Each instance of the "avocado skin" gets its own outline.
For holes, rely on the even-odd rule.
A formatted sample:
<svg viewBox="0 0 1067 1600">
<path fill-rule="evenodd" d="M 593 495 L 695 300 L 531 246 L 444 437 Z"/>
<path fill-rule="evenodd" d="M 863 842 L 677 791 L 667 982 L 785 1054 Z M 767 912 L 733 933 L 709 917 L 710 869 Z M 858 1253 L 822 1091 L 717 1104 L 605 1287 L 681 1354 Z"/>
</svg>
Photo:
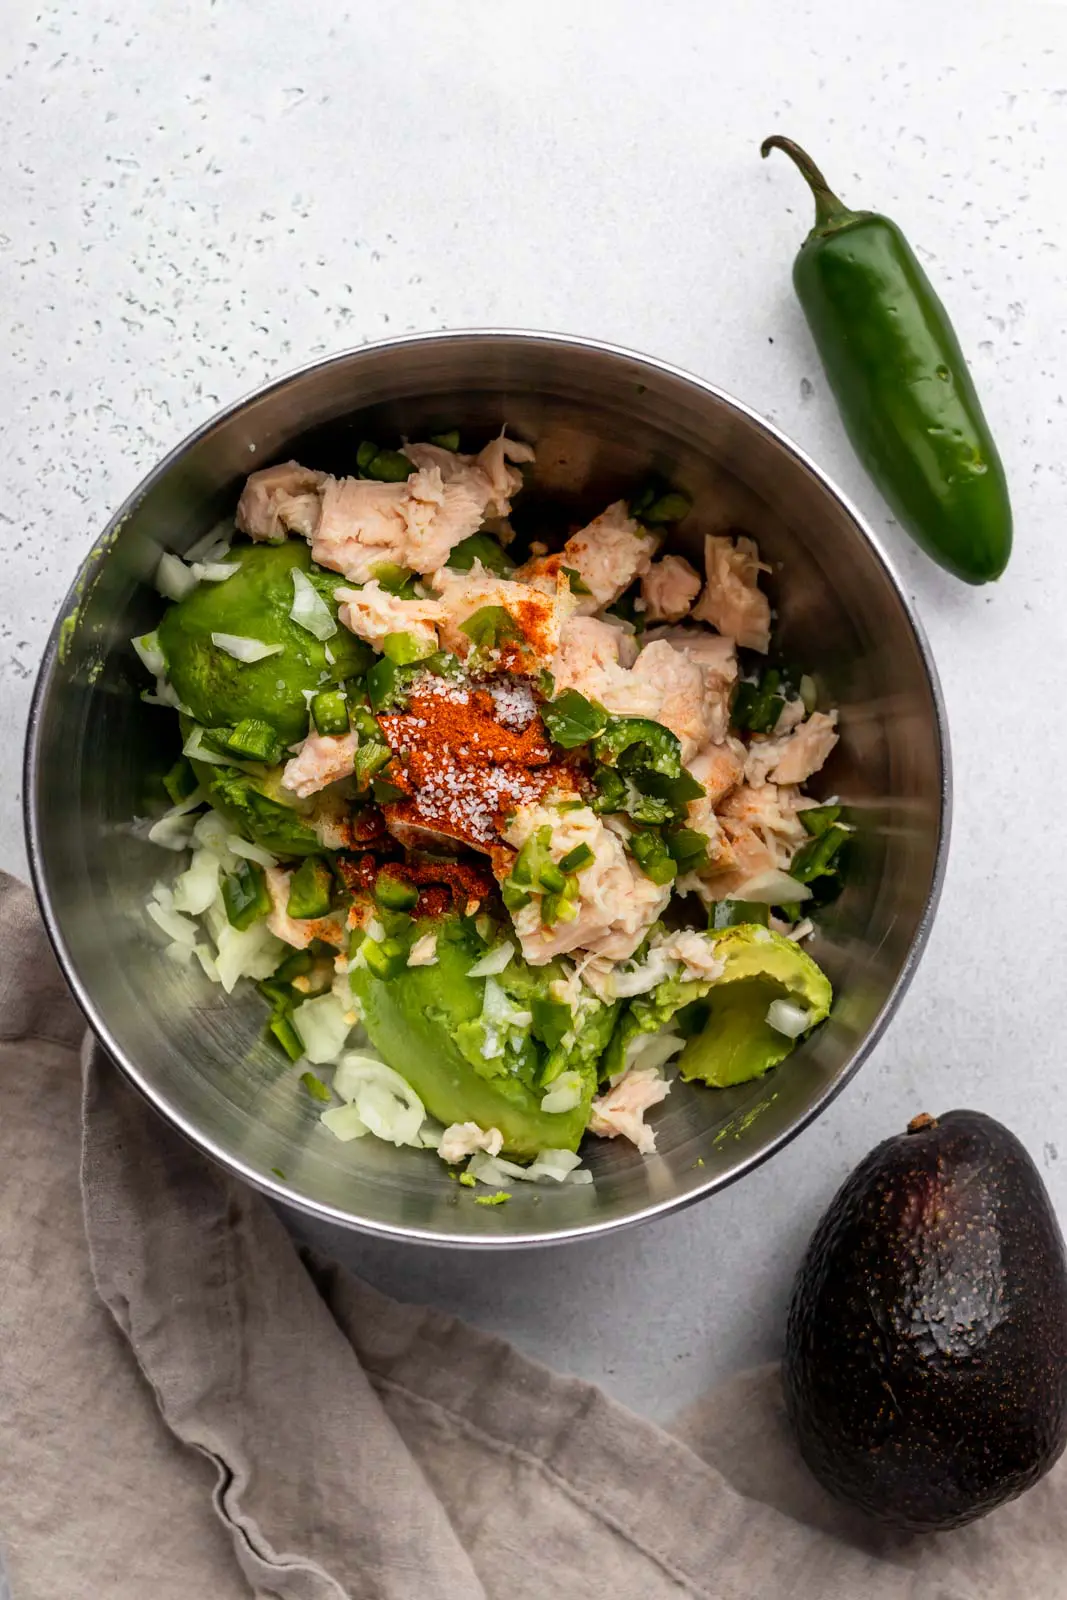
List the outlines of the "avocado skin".
<svg viewBox="0 0 1067 1600">
<path fill-rule="evenodd" d="M 1020 1141 L 997 1121 L 974 1111 L 953 1111 L 936 1120 L 917 1117 L 908 1132 L 879 1144 L 846 1181 L 815 1231 L 796 1281 L 789 1313 L 783 1379 L 786 1408 L 806 1463 L 828 1491 L 882 1521 L 909 1532 L 943 1530 L 967 1524 L 1033 1485 L 1053 1466 L 1067 1442 L 1067 1264 L 1061 1232 L 1039 1173 Z"/>
</svg>

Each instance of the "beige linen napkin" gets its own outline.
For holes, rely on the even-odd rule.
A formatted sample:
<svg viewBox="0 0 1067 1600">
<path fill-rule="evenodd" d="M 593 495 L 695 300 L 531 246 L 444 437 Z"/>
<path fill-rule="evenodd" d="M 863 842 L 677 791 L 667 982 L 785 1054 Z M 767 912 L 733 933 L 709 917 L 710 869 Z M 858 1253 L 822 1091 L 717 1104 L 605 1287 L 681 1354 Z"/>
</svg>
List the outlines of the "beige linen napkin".
<svg viewBox="0 0 1067 1600">
<path fill-rule="evenodd" d="M 746 1373 L 681 1420 L 674 1436 L 631 1414 L 586 1383 L 554 1375 L 505 1344 L 434 1311 L 395 1304 L 333 1266 L 300 1255 L 268 1204 L 206 1162 L 141 1102 L 97 1049 L 86 1044 L 78 1072 L 82 1022 L 58 975 L 27 890 L 0 877 L 0 1532 L 15 1600 L 222 1600 L 251 1595 L 287 1600 L 657 1600 L 686 1595 L 712 1600 L 1052 1600 L 1067 1593 L 1065 1471 L 975 1528 L 929 1540 L 902 1540 L 867 1528 L 829 1503 L 796 1460 L 783 1424 L 776 1372 Z"/>
</svg>

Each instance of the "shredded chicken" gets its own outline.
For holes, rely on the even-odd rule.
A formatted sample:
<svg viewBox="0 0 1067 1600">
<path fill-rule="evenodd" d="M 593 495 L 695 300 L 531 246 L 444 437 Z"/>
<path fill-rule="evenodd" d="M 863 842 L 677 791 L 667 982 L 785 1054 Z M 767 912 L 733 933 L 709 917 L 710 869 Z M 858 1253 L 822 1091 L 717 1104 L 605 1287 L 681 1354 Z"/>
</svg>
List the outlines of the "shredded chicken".
<svg viewBox="0 0 1067 1600">
<path fill-rule="evenodd" d="M 766 653 L 769 647 L 770 627 L 770 607 L 768 599 L 757 586 L 761 567 L 757 546 L 751 539 L 741 536 L 734 538 L 709 535 L 705 540 L 706 587 L 691 614 L 693 619 L 708 622 L 722 634 L 733 639 L 741 646 Z"/>
<path fill-rule="evenodd" d="M 541 919 L 541 896 L 536 893 L 527 905 L 514 913 L 513 921 L 525 958 L 533 965 L 543 965 L 554 956 L 581 949 L 618 961 L 629 959 L 670 899 L 670 885 L 658 886 L 649 879 L 626 852 L 621 836 L 587 806 L 561 813 L 551 806 L 539 805 L 520 807 L 504 832 L 505 840 L 517 850 L 536 829 L 547 824 L 552 829 L 551 856 L 556 862 L 580 844 L 587 844 L 595 859 L 579 873 L 580 897 L 576 919 L 543 926 Z"/>
<path fill-rule="evenodd" d="M 729 726 L 731 702 L 738 675 L 736 647 L 732 639 L 701 629 L 689 627 L 667 627 L 650 630 L 644 635 L 645 645 L 665 640 L 675 649 L 700 666 L 704 674 L 705 711 L 711 741 L 718 744 L 725 740 Z"/>
<path fill-rule="evenodd" d="M 701 578 L 687 560 L 678 555 L 667 555 L 650 566 L 641 578 L 641 594 L 646 622 L 678 623 L 689 612 L 701 588 Z"/>
<path fill-rule="evenodd" d="M 282 542 L 290 531 L 310 537 L 318 523 L 320 508 L 319 490 L 326 478 L 326 473 L 306 468 L 293 460 L 258 471 L 248 477 L 237 507 L 235 521 L 238 529 L 256 541 Z"/>
<path fill-rule="evenodd" d="M 507 517 L 511 509 L 511 500 L 522 487 L 522 475 L 513 464 L 529 463 L 535 461 L 535 452 L 529 445 L 507 438 L 503 432 L 474 457 L 429 444 L 404 445 L 403 452 L 417 468 L 434 468 L 439 471 L 446 487 L 461 488 L 471 503 L 477 501 L 481 508 L 481 520 Z"/>
<path fill-rule="evenodd" d="M 378 580 L 372 579 L 358 589 L 340 587 L 333 592 L 339 604 L 339 619 L 345 627 L 380 651 L 386 638 L 393 633 L 409 633 L 428 653 L 437 647 L 437 624 L 444 615 L 443 607 L 435 600 L 403 599 L 382 588 Z"/>
<path fill-rule="evenodd" d="M 750 746 L 746 766 L 746 779 L 757 786 L 770 779 L 779 784 L 799 785 L 820 770 L 840 738 L 836 730 L 837 712 L 823 713 L 817 711 L 784 737 L 773 736 L 764 740 L 754 739 Z"/>
<path fill-rule="evenodd" d="M 343 735 L 321 735 L 312 731 L 304 741 L 299 753 L 286 763 L 281 781 L 282 786 L 301 798 L 305 798 L 352 773 L 358 736 L 352 731 Z"/>
<path fill-rule="evenodd" d="M 462 626 L 475 612 L 487 607 L 499 607 L 506 611 L 511 619 L 512 632 L 498 641 L 506 656 L 509 644 L 538 665 L 548 665 L 559 647 L 563 627 L 576 606 L 565 575 L 560 575 L 555 593 L 551 595 L 524 583 L 496 575 L 475 560 L 469 572 L 456 572 L 445 567 L 434 573 L 431 581 L 440 598 L 440 639 L 446 648 L 465 658 L 475 646 Z"/>
<path fill-rule="evenodd" d="M 776 867 L 787 870 L 795 851 L 808 837 L 797 811 L 811 804 L 794 789 L 769 782 L 756 788 L 746 783 L 737 788 L 721 803 L 720 817 L 745 824 L 760 836 L 773 856 Z"/>
<path fill-rule="evenodd" d="M 627 1070 L 604 1096 L 593 1100 L 589 1128 L 593 1134 L 609 1138 L 621 1136 L 631 1141 L 642 1154 L 653 1153 L 656 1147 L 654 1131 L 644 1123 L 644 1116 L 647 1110 L 664 1100 L 671 1087 L 658 1069 L 636 1066 Z"/>
<path fill-rule="evenodd" d="M 618 501 L 611 505 L 590 523 L 567 540 L 562 555 L 562 563 L 576 572 L 590 593 L 579 597 L 579 610 L 587 615 L 615 603 L 636 578 L 648 571 L 657 543 L 629 513 L 625 501 Z"/>
</svg>

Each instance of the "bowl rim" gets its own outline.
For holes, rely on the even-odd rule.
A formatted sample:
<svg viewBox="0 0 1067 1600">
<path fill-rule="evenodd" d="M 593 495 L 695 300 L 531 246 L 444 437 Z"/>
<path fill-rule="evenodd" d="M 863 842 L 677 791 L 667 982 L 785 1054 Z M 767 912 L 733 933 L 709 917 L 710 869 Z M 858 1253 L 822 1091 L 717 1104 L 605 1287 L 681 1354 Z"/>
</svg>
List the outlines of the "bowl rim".
<svg viewBox="0 0 1067 1600">
<path fill-rule="evenodd" d="M 910 984 L 924 952 L 944 884 L 952 819 L 951 742 L 940 679 L 927 636 L 889 555 L 859 509 L 807 452 L 771 421 L 721 387 L 676 364 L 617 344 L 578 335 L 533 329 L 476 327 L 408 333 L 325 354 L 272 378 L 219 409 L 194 428 L 145 475 L 117 509 L 84 558 L 52 625 L 37 676 L 28 717 L 23 764 L 23 821 L 31 879 L 46 931 L 62 972 L 94 1036 L 134 1089 L 174 1128 L 214 1162 L 272 1200 L 317 1220 L 385 1240 L 458 1249 L 503 1250 L 560 1245 L 615 1233 L 686 1208 L 733 1184 L 778 1153 L 824 1112 L 850 1082 L 879 1043 Z M 939 774 L 936 852 L 928 892 L 899 973 L 870 1027 L 840 1073 L 815 1098 L 799 1118 L 725 1174 L 713 1175 L 684 1193 L 651 1202 L 628 1214 L 547 1230 L 498 1235 L 469 1232 L 441 1233 L 431 1228 L 375 1222 L 298 1193 L 286 1181 L 261 1173 L 218 1145 L 149 1083 L 138 1065 L 120 1048 L 79 976 L 51 903 L 37 813 L 39 741 L 44 709 L 53 680 L 66 625 L 73 618 L 92 575 L 105 559 L 114 533 L 149 492 L 196 443 L 223 422 L 295 380 L 366 355 L 423 343 L 456 344 L 479 340 L 506 340 L 518 343 L 550 343 L 606 355 L 682 381 L 727 406 L 744 421 L 769 435 L 839 503 L 882 567 L 914 636 L 931 693 Z"/>
</svg>

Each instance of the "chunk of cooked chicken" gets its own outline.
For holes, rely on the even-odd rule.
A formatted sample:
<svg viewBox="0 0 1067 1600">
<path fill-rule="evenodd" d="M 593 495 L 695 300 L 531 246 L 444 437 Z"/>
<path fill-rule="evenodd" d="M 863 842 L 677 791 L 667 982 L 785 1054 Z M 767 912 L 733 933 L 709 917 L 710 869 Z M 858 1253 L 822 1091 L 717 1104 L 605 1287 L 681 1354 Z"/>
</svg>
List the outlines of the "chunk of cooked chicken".
<svg viewBox="0 0 1067 1600">
<path fill-rule="evenodd" d="M 306 468 L 292 460 L 250 474 L 238 502 L 235 519 L 237 528 L 255 541 L 282 542 L 290 531 L 309 538 L 317 525 L 321 508 L 320 489 L 326 478 L 326 473 Z"/>
<path fill-rule="evenodd" d="M 357 735 L 351 731 L 343 735 L 322 735 L 312 730 L 304 741 L 299 752 L 286 763 L 281 780 L 282 786 L 301 798 L 305 798 L 352 773 L 357 745 Z"/>
<path fill-rule="evenodd" d="M 676 623 L 688 613 L 701 588 L 701 578 L 687 560 L 680 556 L 669 554 L 651 565 L 641 578 L 641 593 L 646 621 Z"/>
<path fill-rule="evenodd" d="M 706 586 L 691 614 L 692 618 L 710 623 L 722 634 L 736 641 L 739 645 L 765 653 L 769 649 L 770 629 L 770 606 L 767 598 L 757 586 L 761 567 L 756 543 L 743 535 L 735 538 L 708 535 L 705 540 Z"/>
<path fill-rule="evenodd" d="M 745 824 L 761 837 L 774 857 L 775 865 L 786 871 L 795 852 L 808 836 L 797 812 L 808 804 L 794 788 L 768 783 L 755 787 L 747 783 L 740 785 L 722 801 L 719 814 L 722 819 L 730 819 Z"/>
<path fill-rule="evenodd" d="M 654 716 L 660 701 L 658 693 L 645 686 L 631 685 L 628 669 L 636 658 L 636 642 L 631 635 L 601 619 L 574 615 L 564 624 L 557 653 L 551 665 L 557 693 L 568 688 L 575 689 L 586 697 L 606 705 L 615 693 L 624 694 L 631 688 L 641 708 L 633 714 Z"/>
<path fill-rule="evenodd" d="M 550 857 L 557 862 L 581 843 L 589 846 L 594 859 L 578 873 L 579 896 L 577 916 L 570 922 L 559 920 L 548 927 L 541 924 L 541 894 L 536 895 L 512 916 L 525 958 L 533 965 L 543 965 L 557 955 L 581 949 L 615 960 L 628 960 L 670 899 L 670 885 L 658 886 L 643 874 L 624 849 L 623 839 L 587 806 L 562 813 L 550 805 L 521 806 L 503 833 L 507 842 L 517 849 L 542 825 L 551 827 Z"/>
<path fill-rule="evenodd" d="M 777 851 L 766 843 L 766 839 L 746 822 L 724 816 L 721 820 L 722 830 L 729 847 L 732 864 L 700 875 L 696 885 L 702 897 L 711 902 L 727 899 L 745 899 L 744 888 L 747 883 L 777 868 Z"/>
<path fill-rule="evenodd" d="M 511 502 L 522 486 L 522 475 L 513 464 L 529 463 L 535 461 L 535 451 L 530 445 L 508 438 L 503 432 L 473 457 L 430 444 L 412 444 L 403 446 L 403 453 L 419 468 L 433 467 L 440 472 L 445 485 L 465 486 L 468 493 L 481 504 L 483 520 L 506 517 L 511 509 Z"/>
<path fill-rule="evenodd" d="M 503 1135 L 497 1127 L 484 1130 L 474 1121 L 452 1124 L 445 1129 L 438 1150 L 439 1157 L 448 1164 L 456 1164 L 478 1151 L 485 1151 L 492 1156 L 498 1155 L 503 1147 Z"/>
<path fill-rule="evenodd" d="M 444 613 L 439 601 L 429 599 L 403 599 L 384 589 L 377 580 L 372 579 L 358 589 L 339 587 L 334 592 L 334 597 L 339 603 L 339 619 L 345 627 L 380 651 L 387 636 L 393 633 L 409 633 L 428 653 L 437 647 L 437 625 Z"/>
<path fill-rule="evenodd" d="M 474 646 L 461 625 L 485 607 L 502 608 L 511 619 L 512 633 L 498 642 L 503 666 L 527 667 L 547 665 L 557 653 L 564 624 L 572 615 L 576 604 L 565 575 L 560 574 L 555 593 L 550 595 L 527 584 L 492 573 L 477 559 L 467 573 L 444 568 L 434 573 L 430 583 L 440 596 L 441 616 L 439 622 L 440 641 L 448 649 L 465 658 Z"/>
<path fill-rule="evenodd" d="M 591 593 L 579 597 L 579 610 L 584 614 L 591 614 L 614 603 L 636 579 L 648 571 L 658 541 L 630 515 L 625 502 L 621 500 L 611 505 L 585 527 L 569 537 L 562 552 L 562 564 L 576 571 Z"/>
<path fill-rule="evenodd" d="M 294 919 L 288 915 L 287 908 L 291 874 L 275 865 L 264 869 L 267 886 L 272 908 L 266 919 L 267 928 L 279 939 L 297 950 L 307 948 L 314 940 L 321 940 L 339 948 L 345 944 L 344 912 L 337 912 L 323 918 Z"/>
<path fill-rule="evenodd" d="M 604 1138 L 625 1137 L 643 1154 L 653 1153 L 656 1147 L 654 1131 L 644 1123 L 644 1116 L 648 1109 L 664 1100 L 671 1086 L 657 1068 L 638 1066 L 628 1068 L 606 1094 L 592 1101 L 589 1131 Z"/>
<path fill-rule="evenodd" d="M 708 736 L 713 743 L 721 743 L 726 737 L 730 719 L 731 702 L 738 674 L 736 647 L 733 639 L 701 629 L 689 627 L 667 627 L 649 630 L 644 636 L 645 645 L 665 641 L 700 666 L 704 674 L 705 711 L 708 724 Z"/>
<path fill-rule="evenodd" d="M 836 710 L 827 713 L 816 712 L 784 737 L 775 736 L 765 739 L 754 739 L 750 746 L 746 766 L 746 776 L 749 782 L 757 786 L 770 779 L 779 784 L 796 785 L 804 782 L 821 768 L 837 743 L 839 736 L 836 730 L 837 714 Z"/>
<path fill-rule="evenodd" d="M 659 707 L 654 718 L 672 730 L 680 740 L 682 761 L 687 764 L 711 737 L 712 725 L 705 675 L 701 667 L 684 653 L 676 650 L 667 641 L 655 641 L 641 650 L 629 677 L 636 683 L 654 690 L 659 694 Z M 622 711 L 622 706 L 608 705 L 609 710 Z"/>
</svg>

